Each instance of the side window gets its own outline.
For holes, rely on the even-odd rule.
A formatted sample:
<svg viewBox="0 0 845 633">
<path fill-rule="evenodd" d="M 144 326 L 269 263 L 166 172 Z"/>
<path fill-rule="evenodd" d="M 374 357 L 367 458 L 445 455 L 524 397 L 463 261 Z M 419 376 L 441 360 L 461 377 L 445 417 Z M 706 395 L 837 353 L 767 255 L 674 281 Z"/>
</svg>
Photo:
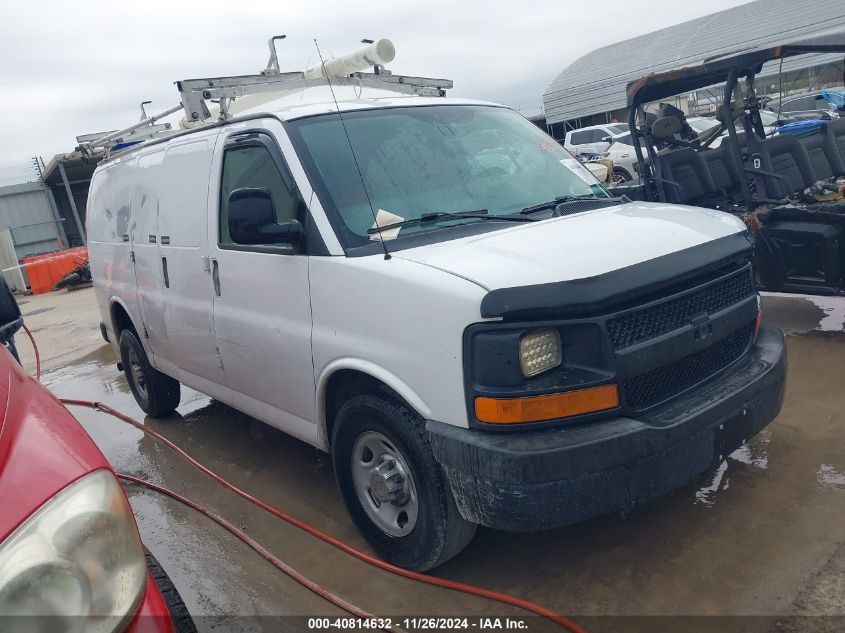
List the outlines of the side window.
<svg viewBox="0 0 845 633">
<path fill-rule="evenodd" d="M 602 129 L 596 129 L 592 131 L 591 142 L 595 143 L 602 142 L 603 138 L 604 138 L 610 135 L 606 130 Z"/>
<path fill-rule="evenodd" d="M 814 109 L 814 102 L 813 98 L 801 97 L 788 102 L 784 103 L 783 108 L 783 112 L 788 112 Z"/>
<path fill-rule="evenodd" d="M 268 149 L 259 143 L 226 148 L 224 152 L 221 185 L 220 212 L 220 244 L 234 244 L 229 229 L 229 196 L 236 189 L 253 188 L 269 190 L 276 218 L 267 218 L 268 222 L 284 223 L 295 219 L 298 206 L 298 198 L 296 193 L 290 190 Z"/>
<path fill-rule="evenodd" d="M 590 140 L 590 131 L 578 131 L 572 133 L 570 144 L 573 145 L 578 145 L 591 142 Z"/>
</svg>

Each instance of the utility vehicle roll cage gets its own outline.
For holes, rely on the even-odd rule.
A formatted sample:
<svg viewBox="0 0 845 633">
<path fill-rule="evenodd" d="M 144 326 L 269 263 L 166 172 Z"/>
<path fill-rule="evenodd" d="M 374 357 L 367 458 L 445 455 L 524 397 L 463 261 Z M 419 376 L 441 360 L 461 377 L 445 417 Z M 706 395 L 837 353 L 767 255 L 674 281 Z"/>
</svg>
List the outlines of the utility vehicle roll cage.
<svg viewBox="0 0 845 633">
<path fill-rule="evenodd" d="M 666 98 L 724 83 L 723 101 L 717 106 L 717 117 L 722 125 L 707 134 L 703 145 L 669 139 L 669 145 L 706 149 L 718 135 L 726 130 L 729 136 L 723 140 L 738 165 L 743 165 L 742 153 L 734 120 L 742 116 L 746 133 L 753 130 L 756 134 L 747 134 L 748 152 L 754 154 L 755 136 L 766 138 L 759 112 L 764 105 L 755 92 L 754 81 L 766 62 L 812 53 L 845 53 L 845 31 L 829 31 L 815 36 L 781 45 L 755 49 L 746 49 L 705 59 L 698 65 L 644 76 L 629 83 L 626 88 L 629 111 L 629 126 L 637 159 L 637 169 L 644 184 L 644 194 L 647 200 L 654 200 L 655 192 L 659 201 L 666 201 L 665 185 L 673 183 L 663 180 L 650 122 L 646 114 L 645 105 Z M 767 201 L 753 197 L 747 177 L 740 180 L 741 194 L 746 211 L 752 212 L 759 203 Z M 743 170 L 760 183 L 763 176 L 777 177 L 760 170 L 757 164 Z M 745 98 L 741 93 L 738 82 L 745 78 Z"/>
</svg>

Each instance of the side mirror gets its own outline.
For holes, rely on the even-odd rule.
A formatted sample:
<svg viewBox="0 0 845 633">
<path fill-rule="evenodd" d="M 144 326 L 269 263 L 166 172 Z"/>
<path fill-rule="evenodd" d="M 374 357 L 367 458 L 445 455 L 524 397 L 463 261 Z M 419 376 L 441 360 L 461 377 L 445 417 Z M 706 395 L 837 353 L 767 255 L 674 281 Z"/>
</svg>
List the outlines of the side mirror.
<svg viewBox="0 0 845 633">
<path fill-rule="evenodd" d="M 295 244 L 299 242 L 302 236 L 302 224 L 297 220 L 281 223 L 277 223 L 275 208 L 270 190 L 266 188 L 240 188 L 231 192 L 228 199 L 228 226 L 231 239 L 235 244 L 252 245 Z"/>
<path fill-rule="evenodd" d="M 606 137 L 602 137 L 601 141 L 607 143 L 612 143 L 612 137 L 610 136 L 604 136 Z"/>
</svg>

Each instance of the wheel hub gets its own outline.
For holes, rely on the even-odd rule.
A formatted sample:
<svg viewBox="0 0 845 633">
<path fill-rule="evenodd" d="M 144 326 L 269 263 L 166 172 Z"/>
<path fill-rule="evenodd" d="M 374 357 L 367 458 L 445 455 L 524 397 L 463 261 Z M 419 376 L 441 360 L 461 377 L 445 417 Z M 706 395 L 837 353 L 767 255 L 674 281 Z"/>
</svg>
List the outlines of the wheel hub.
<svg viewBox="0 0 845 633">
<path fill-rule="evenodd" d="M 134 349 L 129 349 L 129 368 L 132 381 L 138 391 L 140 396 L 145 399 L 147 395 L 146 383 L 144 378 L 143 369 L 139 358 Z"/>
<path fill-rule="evenodd" d="M 375 431 L 367 431 L 357 438 L 353 446 L 351 463 L 353 485 L 364 510 L 371 520 L 386 533 L 399 537 L 408 535 L 415 527 L 419 514 L 418 498 L 413 475 L 404 456 L 393 443 L 380 433 Z"/>
<path fill-rule="evenodd" d="M 401 505 L 407 501 L 409 496 L 409 490 L 407 484 L 407 479 L 400 464 L 394 459 L 383 455 L 378 464 L 370 470 L 370 487 L 374 497 L 381 503 L 392 503 L 396 505 Z"/>
</svg>

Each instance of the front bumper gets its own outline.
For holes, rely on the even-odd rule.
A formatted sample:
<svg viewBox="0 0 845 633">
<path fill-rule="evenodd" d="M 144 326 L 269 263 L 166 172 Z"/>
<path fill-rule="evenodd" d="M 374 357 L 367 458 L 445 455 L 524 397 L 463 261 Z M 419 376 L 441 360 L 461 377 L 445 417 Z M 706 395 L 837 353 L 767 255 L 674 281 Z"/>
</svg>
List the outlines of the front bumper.
<svg viewBox="0 0 845 633">
<path fill-rule="evenodd" d="M 175 628 L 167 604 L 153 577 L 148 572 L 147 587 L 145 595 L 135 614 L 124 633 L 175 633 Z"/>
<path fill-rule="evenodd" d="M 684 485 L 726 457 L 772 421 L 780 411 L 785 386 L 786 362 L 783 334 L 775 328 L 764 326 L 751 350 L 742 359 L 703 384 L 636 419 L 621 417 L 550 429 L 508 433 L 471 430 L 433 421 L 426 423 L 435 456 L 444 469 L 460 511 L 466 519 L 496 529 L 515 531 L 542 530 L 636 507 Z"/>
</svg>

